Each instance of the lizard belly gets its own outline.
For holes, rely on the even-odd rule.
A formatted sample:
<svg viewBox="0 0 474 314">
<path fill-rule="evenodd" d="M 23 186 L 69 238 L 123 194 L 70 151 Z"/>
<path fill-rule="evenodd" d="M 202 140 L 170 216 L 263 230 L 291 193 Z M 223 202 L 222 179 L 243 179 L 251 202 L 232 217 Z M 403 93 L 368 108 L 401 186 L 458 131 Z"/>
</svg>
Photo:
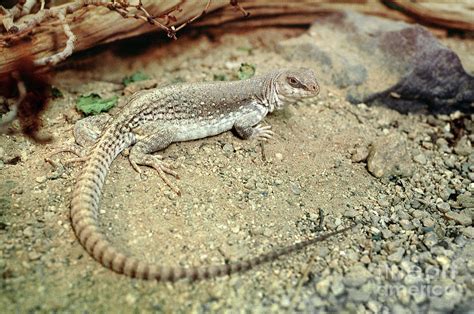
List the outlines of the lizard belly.
<svg viewBox="0 0 474 314">
<path fill-rule="evenodd" d="M 226 119 L 204 120 L 200 121 L 189 124 L 183 124 L 176 127 L 176 132 L 174 136 L 176 142 L 183 141 L 187 141 L 194 140 L 216 135 L 231 130 L 233 127 L 235 119 L 230 118 Z"/>
</svg>

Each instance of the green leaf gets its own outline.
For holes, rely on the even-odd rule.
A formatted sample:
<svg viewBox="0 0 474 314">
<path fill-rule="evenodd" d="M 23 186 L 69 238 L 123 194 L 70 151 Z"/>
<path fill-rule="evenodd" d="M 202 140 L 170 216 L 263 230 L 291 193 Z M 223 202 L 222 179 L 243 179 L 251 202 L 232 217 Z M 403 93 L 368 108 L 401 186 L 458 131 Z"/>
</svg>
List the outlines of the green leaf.
<svg viewBox="0 0 474 314">
<path fill-rule="evenodd" d="M 132 83 L 135 82 L 146 80 L 150 79 L 151 78 L 147 75 L 139 71 L 137 72 L 136 72 L 130 76 L 125 77 L 122 81 L 122 83 L 126 86 L 127 86 Z"/>
<path fill-rule="evenodd" d="M 241 81 L 242 80 L 248 79 L 254 76 L 255 72 L 255 65 L 250 64 L 246 63 L 242 63 L 238 71 L 238 77 Z"/>
<path fill-rule="evenodd" d="M 222 74 L 214 74 L 213 79 L 215 81 L 227 81 L 227 79 L 226 75 Z"/>
<path fill-rule="evenodd" d="M 106 99 L 102 99 L 98 94 L 92 93 L 88 95 L 81 95 L 78 99 L 76 103 L 76 108 L 80 111 L 87 115 L 96 115 L 100 113 L 100 112 L 104 112 L 109 110 L 116 105 L 119 96 L 115 96 L 111 98 Z"/>
</svg>

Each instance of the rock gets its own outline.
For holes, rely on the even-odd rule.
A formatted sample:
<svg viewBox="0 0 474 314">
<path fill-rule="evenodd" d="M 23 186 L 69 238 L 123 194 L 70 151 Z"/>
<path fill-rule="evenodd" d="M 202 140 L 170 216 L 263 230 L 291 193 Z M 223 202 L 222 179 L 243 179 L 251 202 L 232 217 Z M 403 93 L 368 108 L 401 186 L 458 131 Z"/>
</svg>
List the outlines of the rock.
<svg viewBox="0 0 474 314">
<path fill-rule="evenodd" d="M 353 152 L 351 156 L 351 161 L 355 163 L 362 162 L 366 160 L 369 154 L 369 150 L 367 146 L 358 146 Z"/>
<path fill-rule="evenodd" d="M 280 161 L 283 160 L 283 155 L 280 153 L 275 153 L 275 158 Z"/>
<path fill-rule="evenodd" d="M 471 226 L 472 224 L 472 218 L 463 211 L 459 212 L 450 211 L 445 214 L 445 215 L 447 218 L 453 220 L 462 225 L 467 226 Z"/>
<path fill-rule="evenodd" d="M 26 227 L 23 231 L 23 235 L 27 237 L 32 237 L 33 235 L 33 228 L 30 226 Z"/>
<path fill-rule="evenodd" d="M 41 254 L 35 251 L 32 251 L 28 253 L 28 257 L 30 261 L 32 261 L 40 259 L 41 255 Z"/>
<path fill-rule="evenodd" d="M 317 282 L 316 285 L 316 289 L 320 296 L 324 298 L 327 297 L 331 283 L 331 279 L 330 277 L 326 277 Z"/>
<path fill-rule="evenodd" d="M 425 165 L 427 163 L 427 159 L 425 155 L 421 153 L 416 155 L 413 158 L 414 161 L 420 164 Z"/>
<path fill-rule="evenodd" d="M 468 111 L 474 99 L 474 77 L 465 71 L 458 56 L 443 44 L 423 26 L 345 11 L 332 14 L 317 20 L 307 32 L 299 37 L 280 42 L 277 47 L 277 52 L 290 61 L 312 62 L 319 71 L 323 81 L 327 81 L 340 88 L 346 88 L 346 98 L 352 103 L 381 104 L 403 112 L 425 110 L 445 112 Z"/>
<path fill-rule="evenodd" d="M 359 287 L 366 283 L 372 276 L 372 275 L 364 266 L 360 265 L 355 265 L 350 268 L 348 272 L 343 279 L 344 284 L 350 287 Z"/>
<path fill-rule="evenodd" d="M 234 148 L 232 144 L 228 143 L 224 144 L 224 145 L 222 149 L 223 149 L 224 153 L 229 154 L 230 154 L 234 152 Z"/>
<path fill-rule="evenodd" d="M 467 136 L 462 136 L 464 137 L 461 137 L 454 148 L 454 152 L 459 155 L 463 156 L 467 156 L 471 154 L 473 152 L 471 143 Z"/>
<path fill-rule="evenodd" d="M 357 217 L 359 215 L 358 211 L 354 210 L 356 209 L 350 208 L 346 210 L 343 214 L 344 217 L 351 218 Z"/>
<path fill-rule="evenodd" d="M 333 295 L 337 297 L 338 296 L 342 295 L 344 293 L 345 289 L 343 282 L 343 280 L 341 276 L 334 276 L 332 284 L 330 287 Z"/>
<path fill-rule="evenodd" d="M 437 207 L 439 211 L 443 213 L 447 213 L 450 209 L 450 205 L 446 202 L 441 202 L 437 204 Z"/>
<path fill-rule="evenodd" d="M 467 194 L 462 194 L 457 197 L 457 202 L 461 207 L 468 208 L 474 208 L 474 196 L 466 193 Z"/>
<path fill-rule="evenodd" d="M 474 227 L 471 226 L 466 228 L 461 229 L 462 234 L 469 238 L 473 239 L 474 237 Z"/>
<path fill-rule="evenodd" d="M 410 158 L 406 148 L 406 142 L 396 134 L 392 134 L 387 136 L 381 137 L 372 143 L 367 161 L 367 168 L 371 174 L 378 178 L 383 177 L 390 177 L 394 176 L 407 177 L 411 176 L 413 172 L 413 168 L 411 158 Z"/>
<path fill-rule="evenodd" d="M 444 292 L 442 296 L 436 295 L 430 296 L 430 308 L 436 310 L 445 312 L 449 312 L 453 310 L 457 304 L 461 301 L 462 297 L 462 291 L 460 291 L 453 286 L 447 286 L 438 285 L 434 286 L 437 287 L 436 291 L 442 291 Z"/>
<path fill-rule="evenodd" d="M 389 255 L 387 258 L 389 261 L 397 263 L 401 262 L 402 259 L 405 253 L 405 249 L 404 249 L 400 247 L 398 248 L 397 248 L 395 252 Z"/>
</svg>

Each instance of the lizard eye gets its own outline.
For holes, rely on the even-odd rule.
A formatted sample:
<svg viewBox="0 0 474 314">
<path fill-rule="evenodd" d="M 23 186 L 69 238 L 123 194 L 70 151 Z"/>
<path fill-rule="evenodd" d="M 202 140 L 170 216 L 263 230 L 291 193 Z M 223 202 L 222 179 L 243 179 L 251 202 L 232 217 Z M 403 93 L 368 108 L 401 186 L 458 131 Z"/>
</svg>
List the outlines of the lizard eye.
<svg viewBox="0 0 474 314">
<path fill-rule="evenodd" d="M 299 87 L 300 85 L 300 84 L 296 78 L 292 77 L 288 77 L 288 79 L 287 79 L 289 84 L 294 87 Z"/>
</svg>

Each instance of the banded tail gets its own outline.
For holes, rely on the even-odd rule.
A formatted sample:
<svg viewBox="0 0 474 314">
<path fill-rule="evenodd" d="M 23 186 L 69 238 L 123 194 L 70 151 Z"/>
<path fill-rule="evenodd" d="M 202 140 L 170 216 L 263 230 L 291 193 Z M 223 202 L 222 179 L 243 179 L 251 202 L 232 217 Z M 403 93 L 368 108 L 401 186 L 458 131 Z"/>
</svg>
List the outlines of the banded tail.
<svg viewBox="0 0 474 314">
<path fill-rule="evenodd" d="M 127 255 L 115 248 L 99 228 L 98 219 L 98 209 L 101 192 L 110 164 L 120 152 L 134 142 L 133 134 L 114 132 L 112 127 L 101 137 L 92 150 L 82 173 L 79 177 L 73 194 L 71 206 L 71 219 L 73 228 L 80 243 L 93 258 L 104 266 L 117 273 L 126 275 L 133 278 L 161 281 L 174 281 L 185 278 L 193 281 L 231 274 L 248 270 L 263 263 L 271 261 L 288 254 L 347 231 L 354 227 L 352 226 L 292 245 L 249 259 L 228 264 L 214 265 L 195 267 L 168 267 L 149 263 Z"/>
</svg>

